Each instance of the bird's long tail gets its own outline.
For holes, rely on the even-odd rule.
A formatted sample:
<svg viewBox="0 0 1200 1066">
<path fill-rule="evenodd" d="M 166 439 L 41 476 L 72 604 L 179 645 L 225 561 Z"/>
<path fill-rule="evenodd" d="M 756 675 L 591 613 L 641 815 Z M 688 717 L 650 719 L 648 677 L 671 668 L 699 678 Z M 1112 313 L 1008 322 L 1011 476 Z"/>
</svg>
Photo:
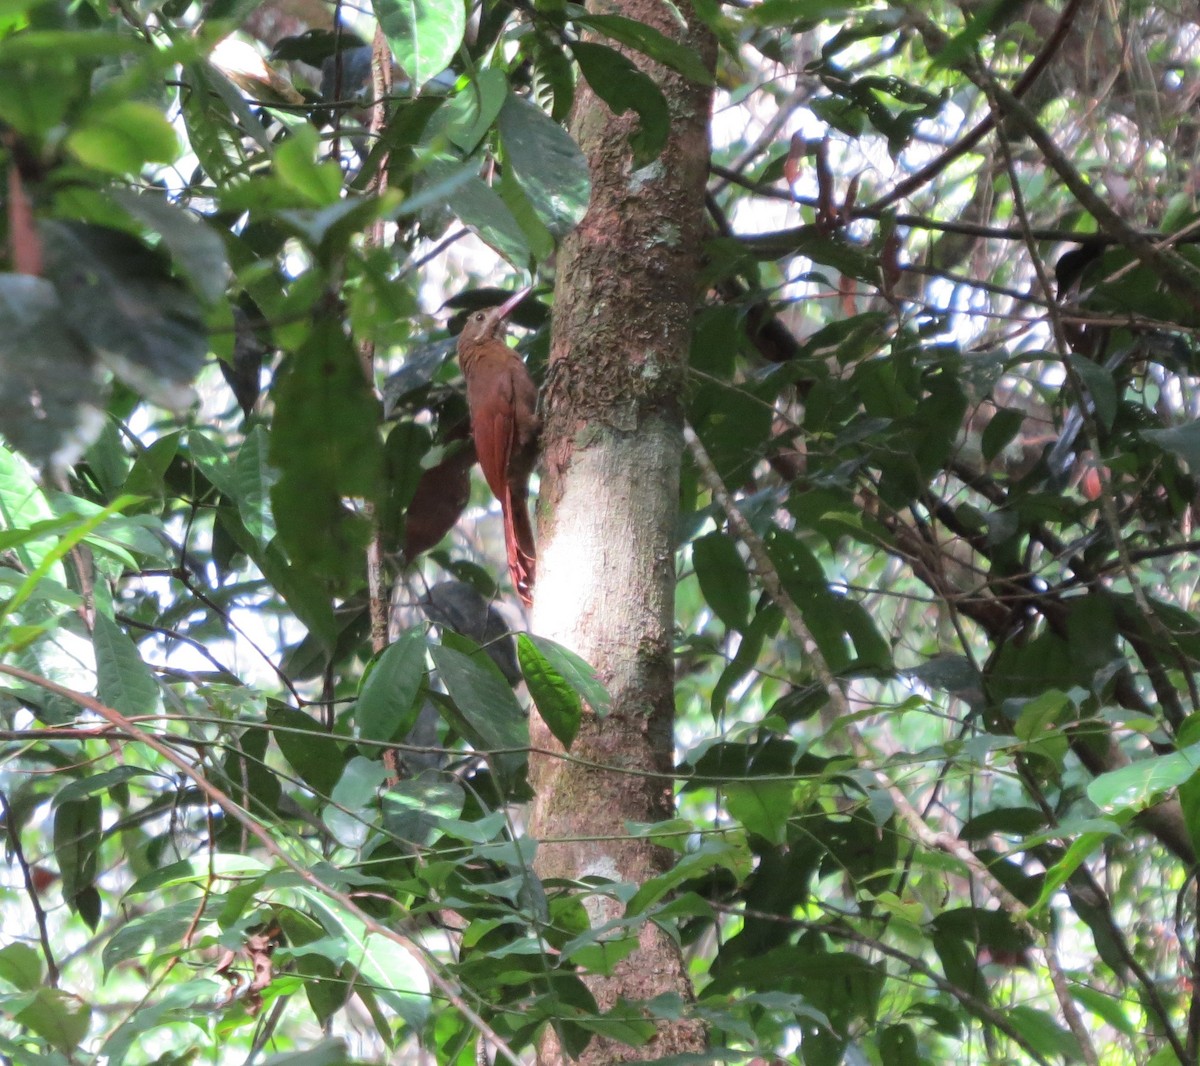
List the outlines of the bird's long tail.
<svg viewBox="0 0 1200 1066">
<path fill-rule="evenodd" d="M 536 550 L 528 508 L 527 493 L 523 491 L 515 491 L 510 487 L 502 503 L 507 561 L 511 579 L 518 594 L 528 607 L 532 602 L 532 591 L 536 574 Z"/>
</svg>

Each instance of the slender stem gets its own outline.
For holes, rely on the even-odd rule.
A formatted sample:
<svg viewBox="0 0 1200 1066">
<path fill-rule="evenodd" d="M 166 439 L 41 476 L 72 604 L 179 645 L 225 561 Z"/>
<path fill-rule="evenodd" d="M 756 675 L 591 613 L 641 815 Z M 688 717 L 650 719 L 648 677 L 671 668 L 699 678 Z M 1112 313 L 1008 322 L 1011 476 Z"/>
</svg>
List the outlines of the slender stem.
<svg viewBox="0 0 1200 1066">
<path fill-rule="evenodd" d="M 0 802 L 3 806 L 4 818 L 10 849 L 22 872 L 27 894 L 33 908 L 43 953 L 47 967 L 47 983 L 50 988 L 57 988 L 60 977 L 60 970 L 51 946 L 47 925 L 45 912 L 41 904 L 32 869 L 24 853 L 18 829 L 15 823 L 12 805 L 5 792 L 0 789 Z"/>
<path fill-rule="evenodd" d="M 361 922 L 367 932 L 391 941 L 410 953 L 422 968 L 429 980 L 465 1018 L 493 1043 L 498 1053 L 515 1066 L 523 1066 L 521 1059 L 488 1023 L 466 1003 L 463 997 L 418 944 L 409 937 L 381 923 L 362 909 L 351 895 L 322 881 L 312 870 L 295 860 L 282 849 L 268 829 L 251 816 L 191 764 L 159 740 L 142 730 L 123 714 L 92 697 L 16 667 L 0 663 L 0 673 L 40 687 L 93 712 L 155 752 L 191 780 L 204 795 L 236 822 L 271 856 L 285 866 L 316 891 L 337 903 Z"/>
<path fill-rule="evenodd" d="M 1002 884 L 968 844 L 951 833 L 930 828 L 904 791 L 875 765 L 878 758 L 852 720 L 852 708 L 839 680 L 833 673 L 794 600 L 788 594 L 765 545 L 736 504 L 694 430 L 685 425 L 685 441 L 702 480 L 724 512 L 733 532 L 748 549 L 766 593 L 781 610 L 793 632 L 806 648 L 814 674 L 825 689 L 837 727 L 846 737 L 853 753 L 891 799 L 896 812 L 920 844 L 930 850 L 944 852 L 955 858 L 991 893 L 1016 926 L 1038 945 L 1064 1016 L 1089 1065 L 1099 1061 L 1072 1000 L 1066 979 L 1047 937 L 1029 921 L 1027 906 Z"/>
</svg>

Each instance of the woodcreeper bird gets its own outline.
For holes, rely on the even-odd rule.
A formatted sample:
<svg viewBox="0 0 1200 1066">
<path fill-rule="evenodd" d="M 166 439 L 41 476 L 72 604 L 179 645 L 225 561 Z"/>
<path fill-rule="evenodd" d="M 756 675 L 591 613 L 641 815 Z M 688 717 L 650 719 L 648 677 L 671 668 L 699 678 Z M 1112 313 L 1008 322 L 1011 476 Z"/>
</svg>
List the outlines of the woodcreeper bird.
<svg viewBox="0 0 1200 1066">
<path fill-rule="evenodd" d="M 505 343 L 506 317 L 530 290 L 524 288 L 498 307 L 471 312 L 457 342 L 458 357 L 464 377 L 475 449 L 486 481 L 502 507 L 508 568 L 515 589 L 526 605 L 531 604 L 536 565 L 536 553 L 528 507 L 528 481 L 536 461 L 541 424 L 537 412 L 537 388 L 518 353 Z"/>
</svg>

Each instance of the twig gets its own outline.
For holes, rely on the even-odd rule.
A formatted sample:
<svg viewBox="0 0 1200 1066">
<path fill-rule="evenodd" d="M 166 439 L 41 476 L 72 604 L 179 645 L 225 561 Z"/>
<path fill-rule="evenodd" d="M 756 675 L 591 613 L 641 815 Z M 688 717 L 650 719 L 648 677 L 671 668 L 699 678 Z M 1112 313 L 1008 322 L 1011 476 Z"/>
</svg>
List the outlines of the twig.
<svg viewBox="0 0 1200 1066">
<path fill-rule="evenodd" d="M 11 851 L 21 869 L 27 893 L 34 911 L 40 941 L 47 968 L 47 985 L 52 988 L 57 988 L 60 977 L 60 971 L 51 946 L 45 915 L 33 878 L 33 873 L 24 853 L 19 832 L 15 823 L 13 809 L 6 793 L 0 788 L 0 802 L 4 810 L 4 821 Z"/>
<path fill-rule="evenodd" d="M 891 799 L 896 812 L 921 845 L 930 850 L 945 852 L 959 861 L 983 884 L 1020 929 L 1038 946 L 1066 1020 L 1090 1065 L 1099 1062 L 1074 1005 L 1059 963 L 1040 931 L 1029 920 L 1027 906 L 1007 889 L 965 842 L 946 831 L 938 831 L 928 826 L 902 789 L 875 766 L 875 755 L 852 720 L 852 707 L 793 599 L 788 594 L 764 544 L 728 492 L 716 468 L 692 427 L 684 426 L 685 441 L 705 485 L 724 512 L 733 532 L 748 549 L 766 593 L 780 609 L 792 630 L 807 649 L 814 674 L 827 693 L 832 711 L 855 756 Z"/>
<path fill-rule="evenodd" d="M 374 653 L 379 654 L 388 645 L 388 621 L 389 593 L 384 584 L 382 534 L 374 501 L 368 501 L 366 509 L 371 526 L 371 535 L 366 554 L 371 647 Z M 392 88 L 391 53 L 381 26 L 377 26 L 372 46 L 371 66 L 373 94 L 368 130 L 372 136 L 379 137 L 386 126 L 388 115 L 387 104 Z M 388 179 L 388 155 L 385 150 L 369 183 L 369 193 L 379 198 L 386 191 Z M 373 338 L 365 337 L 360 344 L 360 355 L 367 380 L 373 387 L 375 374 L 375 343 Z M 368 248 L 382 248 L 385 238 L 385 221 L 377 218 L 364 239 Z"/>
<path fill-rule="evenodd" d="M 207 777 L 167 746 L 135 725 L 123 714 L 92 697 L 16 667 L 0 663 L 0 673 L 33 684 L 92 711 L 152 750 L 174 766 L 216 805 L 254 837 L 267 853 L 285 866 L 316 891 L 339 904 L 360 921 L 367 932 L 391 941 L 410 953 L 422 968 L 430 981 L 465 1018 L 493 1043 L 498 1053 L 515 1066 L 522 1066 L 521 1059 L 488 1023 L 466 1003 L 462 996 L 412 939 L 382 924 L 359 907 L 351 895 L 326 883 L 284 851 L 265 827 L 230 799 L 228 795 L 209 781 Z"/>
<path fill-rule="evenodd" d="M 1001 1013 L 984 1000 L 974 996 L 953 982 L 941 976 L 920 958 L 845 926 L 826 922 L 819 922 L 710 901 L 709 905 L 716 911 L 733 916 L 775 922 L 799 929 L 810 930 L 831 938 L 850 941 L 904 963 L 907 969 L 922 975 L 941 990 L 956 998 L 967 1010 L 1005 1034 L 1035 1061 L 1044 1064 L 1049 1063 Z"/>
<path fill-rule="evenodd" d="M 945 152 L 872 204 L 871 209 L 880 210 L 908 196 L 932 180 L 956 159 L 970 150 L 991 131 L 995 122 L 994 115 L 989 113 L 981 122 Z M 1047 66 L 1060 47 L 1081 5 L 1081 0 L 1069 0 L 1059 17 L 1054 29 L 1037 55 L 1018 81 L 1014 89 L 1014 99 L 1022 95 Z M 922 31 L 928 37 L 935 34 L 941 36 L 941 29 L 922 19 Z"/>
</svg>

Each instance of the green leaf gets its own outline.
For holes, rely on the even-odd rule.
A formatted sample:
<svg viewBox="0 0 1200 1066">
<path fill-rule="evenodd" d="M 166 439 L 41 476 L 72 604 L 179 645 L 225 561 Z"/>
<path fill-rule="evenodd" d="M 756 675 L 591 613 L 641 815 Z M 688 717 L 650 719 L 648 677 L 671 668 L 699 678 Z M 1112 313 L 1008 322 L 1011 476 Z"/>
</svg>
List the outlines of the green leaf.
<svg viewBox="0 0 1200 1066">
<path fill-rule="evenodd" d="M 376 658 L 364 674 L 354 712 L 360 736 L 365 740 L 386 741 L 397 739 L 407 734 L 412 727 L 421 707 L 418 698 L 425 679 L 425 660 L 426 634 L 422 627 L 414 627 L 404 632 Z"/>
<path fill-rule="evenodd" d="M 401 780 L 387 790 L 382 800 L 387 830 L 400 839 L 417 846 L 427 846 L 432 843 L 438 830 L 457 820 L 463 812 L 466 798 L 462 786 L 447 775 L 434 772 L 424 772 L 413 778 Z M 479 823 L 465 823 L 477 828 Z"/>
<path fill-rule="evenodd" d="M 698 539 L 692 544 L 692 559 L 701 590 L 709 606 L 728 629 L 743 631 L 748 625 L 750 609 L 750 581 L 746 565 L 737 549 L 735 541 L 724 533 L 714 532 Z"/>
<path fill-rule="evenodd" d="M 518 660 L 530 694 L 548 728 L 568 751 L 578 732 L 582 713 L 582 704 L 578 694 L 539 650 L 526 634 L 521 633 L 517 639 Z"/>
<path fill-rule="evenodd" d="M 512 784 L 524 764 L 529 742 L 528 723 L 525 714 L 500 670 L 485 653 L 467 654 L 442 644 L 430 645 L 429 652 L 453 704 L 448 710 L 452 723 L 479 751 L 498 754 L 489 760 L 507 783 Z"/>
<path fill-rule="evenodd" d="M 51 569 L 79 543 L 84 540 L 114 514 L 138 501 L 136 497 L 121 496 L 107 507 L 99 510 L 82 520 L 73 514 L 67 531 L 58 537 L 53 547 L 42 559 L 37 568 L 27 575 L 11 598 L 0 607 L 0 621 L 19 610 L 24 603 L 32 597 Z"/>
<path fill-rule="evenodd" d="M 0 979 L 21 991 L 30 991 L 39 987 L 44 981 L 44 969 L 40 955 L 35 948 L 28 944 L 13 942 L 0 949 Z"/>
<path fill-rule="evenodd" d="M 149 776 L 160 776 L 155 771 L 135 766 L 123 765 L 98 774 L 72 781 L 57 792 L 52 805 L 56 807 L 64 803 L 81 801 L 95 795 L 101 795 L 135 778 Z"/>
<path fill-rule="evenodd" d="M 532 259 L 532 254 L 523 230 L 500 195 L 476 175 L 471 174 L 455 185 L 449 205 L 462 222 L 477 233 L 480 238 L 518 269 L 527 269 Z M 426 167 L 424 174 L 427 180 L 438 184 L 447 183 L 457 170 L 454 165 L 443 161 L 435 161 Z"/>
<path fill-rule="evenodd" d="M 1030 916 L 1041 910 L 1052 898 L 1084 861 L 1114 835 L 1120 836 L 1121 827 L 1113 823 L 1110 830 L 1084 832 L 1072 841 L 1063 857 L 1047 871 L 1039 896 L 1030 909 Z"/>
<path fill-rule="evenodd" d="M 999 29 L 1001 25 L 1011 17 L 1016 6 L 1013 0 L 990 0 L 980 6 L 975 14 L 966 16 L 966 26 L 936 51 L 931 64 L 933 69 L 951 69 L 959 66 L 973 57 L 980 42 L 984 36 Z"/>
<path fill-rule="evenodd" d="M 788 822 L 793 810 L 794 784 L 790 781 L 763 780 L 730 783 L 725 786 L 726 799 L 729 813 L 743 824 L 749 832 L 753 833 L 773 844 L 783 844 L 787 838 Z"/>
<path fill-rule="evenodd" d="M 275 385 L 276 413 L 270 444 L 270 459 L 282 474 L 270 493 L 279 536 L 295 566 L 344 587 L 362 576 L 369 528 L 365 518 L 345 507 L 344 499 L 375 497 L 382 467 L 382 447 L 377 430 L 380 415 L 378 403 L 363 374 L 361 364 L 340 323 L 329 317 L 318 321 L 295 357 L 289 372 Z"/>
<path fill-rule="evenodd" d="M 473 153 L 494 123 L 507 97 L 508 84 L 503 71 L 495 67 L 488 67 L 478 71 L 465 87 L 451 97 L 440 107 L 430 125 L 430 131 L 439 130 L 459 149 L 467 156 Z"/>
<path fill-rule="evenodd" d="M 1079 1046 L 1073 1035 L 1059 1026 L 1050 1014 L 1029 1006 L 1019 1005 L 1009 1007 L 1006 1016 L 1012 1025 L 1034 1049 L 1049 1057 L 1059 1057 L 1065 1062 L 1078 1062 L 1081 1058 Z"/>
<path fill-rule="evenodd" d="M 598 679 L 595 670 L 584 659 L 568 648 L 549 639 L 531 633 L 524 636 L 545 658 L 559 675 L 567 681 L 598 717 L 604 717 L 610 710 L 611 698 L 606 688 Z"/>
<path fill-rule="evenodd" d="M 70 520 L 55 518 L 44 494 L 30 475 L 27 466 L 19 460 L 13 452 L 0 446 L 0 527 L 17 538 L 5 543 L 5 547 L 13 551 L 27 573 L 39 567 L 54 548 L 55 538 L 50 533 L 50 529 L 65 524 Z M 61 584 L 65 584 L 65 571 L 61 562 L 50 561 L 45 572 L 48 578 Z M 46 533 L 40 536 L 31 533 L 29 529 L 43 522 L 47 523 Z M 3 279 L 0 279 L 0 292 L 3 292 Z M 0 339 L 6 335 L 0 327 Z"/>
<path fill-rule="evenodd" d="M 658 157 L 669 135 L 671 122 L 666 100 L 657 84 L 624 55 L 607 46 L 580 41 L 571 43 L 571 50 L 585 78 L 593 90 L 616 115 L 633 109 L 639 117 L 639 130 L 630 137 L 634 168 L 640 168 Z"/>
<path fill-rule="evenodd" d="M 116 623 L 101 612 L 97 612 L 93 632 L 93 645 L 95 650 L 97 679 L 97 696 L 101 702 L 127 716 L 153 715 L 160 707 L 161 689 L 142 659 L 134 643 Z"/>
<path fill-rule="evenodd" d="M 89 1030 L 91 1014 L 91 1009 L 84 1000 L 59 989 L 42 988 L 37 991 L 33 1000 L 16 1014 L 13 1020 L 27 1027 L 69 1058 L 75 1057 Z"/>
<path fill-rule="evenodd" d="M 102 398 L 98 365 L 90 349 L 66 329 L 67 316 L 54 285 L 44 279 L 27 275 L 0 274 L 0 431 L 8 442 L 38 465 L 69 466 L 98 436 L 104 424 L 99 402 Z"/>
<path fill-rule="evenodd" d="M 44 243 L 46 276 L 55 286 L 63 309 L 63 321 L 76 337 L 85 342 L 118 378 L 153 402 L 169 408 L 185 408 L 194 398 L 190 384 L 208 353 L 207 334 L 200 306 L 183 285 L 171 277 L 167 261 L 128 234 L 103 227 L 47 220 L 38 226 Z"/>
<path fill-rule="evenodd" d="M 281 704 L 272 704 L 267 711 L 267 719 L 276 743 L 288 762 L 304 782 L 320 797 L 328 797 L 335 787 L 342 773 L 344 761 L 342 750 L 336 739 L 308 714 L 295 708 Z"/>
<path fill-rule="evenodd" d="M 462 44 L 466 27 L 466 11 L 463 0 L 372 0 L 375 13 L 397 62 L 411 80 L 414 95 L 431 79 L 445 69 Z"/>
<path fill-rule="evenodd" d="M 1118 401 L 1116 386 L 1111 372 L 1094 361 L 1078 355 L 1070 355 L 1071 366 L 1084 385 L 1093 403 L 1097 421 L 1104 430 L 1111 429 L 1116 413 Z"/>
<path fill-rule="evenodd" d="M 1149 429 L 1140 431 L 1140 435 L 1164 450 L 1174 454 L 1187 463 L 1188 467 L 1194 474 L 1200 472 L 1200 422 L 1191 421 L 1184 424 L 1164 429 Z"/>
<path fill-rule="evenodd" d="M 193 928 L 199 908 L 196 899 L 190 899 L 160 907 L 142 914 L 119 926 L 105 944 L 101 952 L 103 971 L 106 976 L 115 965 L 133 958 L 139 953 L 147 939 L 151 939 L 157 951 L 177 945 L 188 930 Z"/>
<path fill-rule="evenodd" d="M 341 969 L 349 955 L 349 947 L 344 938 L 326 936 L 323 927 L 306 915 L 292 908 L 280 908 L 276 914 L 287 940 L 296 970 L 305 978 L 304 985 L 306 996 L 319 1022 L 324 1025 L 335 1012 L 344 1006 L 352 990 L 349 974 Z"/>
<path fill-rule="evenodd" d="M 272 1055 L 263 1062 L 263 1066 L 348 1066 L 356 1060 L 350 1056 L 344 1040 L 340 1038 L 325 1038 L 318 1043 L 301 1051 L 284 1052 Z"/>
<path fill-rule="evenodd" d="M 97 857 L 101 841 L 101 800 L 93 795 L 85 799 L 68 801 L 57 806 L 54 813 L 53 842 L 55 857 L 62 880 L 62 896 L 74 910 L 80 894 L 93 886 L 97 873 Z"/>
<path fill-rule="evenodd" d="M 270 508 L 270 492 L 279 479 L 279 472 L 269 461 L 270 442 L 267 428 L 260 423 L 253 426 L 246 436 L 233 463 L 233 484 L 239 514 L 247 531 L 261 543 L 267 543 L 275 534 L 274 518 Z"/>
<path fill-rule="evenodd" d="M 1086 1009 L 1100 1018 L 1118 1032 L 1133 1040 L 1138 1040 L 1137 1026 L 1131 1016 L 1136 1017 L 1139 1011 L 1136 1001 L 1128 1001 L 1119 994 L 1111 994 L 1080 984 L 1070 984 L 1071 996 L 1082 1004 Z"/>
<path fill-rule="evenodd" d="M 647 56 L 700 84 L 714 85 L 714 77 L 695 50 L 682 43 L 672 40 L 650 25 L 621 15 L 605 14 L 572 14 L 571 21 L 578 25 L 586 26 Z"/>
<path fill-rule="evenodd" d="M 503 169 L 500 175 L 498 190 L 501 197 L 524 234 L 534 262 L 546 261 L 554 254 L 555 240 L 538 215 L 523 188 L 515 170 L 511 167 Z"/>
<path fill-rule="evenodd" d="M 1019 432 L 1026 416 L 1021 410 L 1014 408 L 998 408 L 983 431 L 981 445 L 982 454 L 985 461 L 990 462 L 1008 446 Z"/>
<path fill-rule="evenodd" d="M 323 812 L 323 819 L 340 844 L 355 849 L 365 843 L 369 832 L 376 819 L 379 791 L 388 778 L 390 771 L 382 762 L 356 756 L 347 763 L 330 797 L 330 803 Z"/>
<path fill-rule="evenodd" d="M 120 101 L 105 100 L 103 104 L 88 113 L 66 138 L 67 147 L 85 164 L 114 175 L 138 174 L 147 163 L 171 163 L 179 156 L 180 146 L 177 134 L 160 109 L 148 104 L 130 100 Z"/>
<path fill-rule="evenodd" d="M 161 238 L 163 244 L 170 253 L 172 261 L 187 278 L 195 292 L 208 303 L 215 303 L 224 294 L 230 273 L 223 242 L 216 231 L 191 212 L 184 210 L 161 195 L 139 194 L 128 189 L 112 188 L 107 193 L 119 206 Z"/>
<path fill-rule="evenodd" d="M 572 138 L 534 104 L 510 92 L 498 118 L 506 161 L 512 166 L 535 211 L 553 236 L 559 240 L 579 223 L 586 211 L 590 195 L 590 177 L 586 159 Z"/>
<path fill-rule="evenodd" d="M 318 161 L 319 136 L 315 128 L 307 124 L 292 128 L 288 136 L 275 151 L 276 174 L 283 183 L 300 194 L 316 207 L 326 207 L 341 203 L 343 175 L 339 165 L 332 160 Z"/>
<path fill-rule="evenodd" d="M 1087 795 L 1098 807 L 1115 811 L 1144 809 L 1164 792 L 1189 780 L 1200 767 L 1200 742 L 1170 754 L 1138 760 L 1118 769 L 1104 773 L 1093 779 L 1087 786 Z"/>
</svg>

